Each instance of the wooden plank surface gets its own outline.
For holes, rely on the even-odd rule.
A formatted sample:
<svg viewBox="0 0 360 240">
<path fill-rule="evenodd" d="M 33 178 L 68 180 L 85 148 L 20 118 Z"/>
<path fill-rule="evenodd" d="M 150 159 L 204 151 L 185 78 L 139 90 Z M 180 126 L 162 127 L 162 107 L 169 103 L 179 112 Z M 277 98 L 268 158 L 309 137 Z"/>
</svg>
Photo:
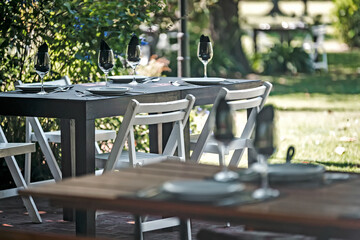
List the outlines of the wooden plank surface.
<svg viewBox="0 0 360 240">
<path fill-rule="evenodd" d="M 27 190 L 22 190 L 21 194 L 26 195 L 30 194 L 34 196 L 46 197 L 67 206 L 89 209 L 102 209 L 123 211 L 138 214 L 158 214 L 173 215 L 185 218 L 195 218 L 199 219 L 232 221 L 267 230 L 273 230 L 316 235 L 321 236 L 326 235 L 356 239 L 354 236 L 360 236 L 360 193 L 358 189 L 360 182 L 359 178 L 319 187 L 303 188 L 305 187 L 277 186 L 282 195 L 276 199 L 254 204 L 224 207 L 201 204 L 141 199 L 133 197 L 139 190 L 160 185 L 166 181 L 178 179 L 203 179 L 211 176 L 221 169 L 217 166 L 212 166 L 168 161 L 160 163 L 137 168 L 108 173 L 100 176 L 87 176 L 66 180 L 55 185 L 51 184 L 34 187 Z M 251 190 L 257 188 L 257 185 L 247 184 L 246 189 Z"/>
</svg>

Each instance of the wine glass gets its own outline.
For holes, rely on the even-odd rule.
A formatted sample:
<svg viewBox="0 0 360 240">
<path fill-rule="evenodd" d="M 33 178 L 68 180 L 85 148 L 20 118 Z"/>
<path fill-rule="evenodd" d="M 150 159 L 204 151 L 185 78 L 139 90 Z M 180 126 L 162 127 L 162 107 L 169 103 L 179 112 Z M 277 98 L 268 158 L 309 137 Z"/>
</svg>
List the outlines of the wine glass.
<svg viewBox="0 0 360 240">
<path fill-rule="evenodd" d="M 235 172 L 229 170 L 225 162 L 224 156 L 229 144 L 233 141 L 234 138 L 235 126 L 233 113 L 230 107 L 227 103 L 224 97 L 221 98 L 216 106 L 215 113 L 215 120 L 214 137 L 218 143 L 219 151 L 219 157 L 220 165 L 222 166 L 222 170 L 214 175 L 214 180 L 221 182 L 227 182 L 237 180 L 239 175 Z"/>
<path fill-rule="evenodd" d="M 36 73 L 40 76 L 41 80 L 41 91 L 36 94 L 44 95 L 48 93 L 44 90 L 43 81 L 44 76 L 50 71 L 50 58 L 48 52 L 38 52 L 35 56 L 34 60 L 35 68 Z"/>
<path fill-rule="evenodd" d="M 135 78 L 136 74 L 136 68 L 138 64 L 139 64 L 141 59 L 140 55 L 141 55 L 140 45 L 128 45 L 126 53 L 128 54 L 126 56 L 127 62 L 133 70 L 133 78 L 132 82 L 128 83 L 131 85 L 136 85 L 139 83 L 137 83 Z"/>
<path fill-rule="evenodd" d="M 103 71 L 105 75 L 105 79 L 106 87 L 108 86 L 107 77 L 108 73 L 113 69 L 114 65 L 114 55 L 112 50 L 111 49 L 109 50 L 101 50 L 99 51 L 98 60 L 98 64 L 99 68 Z"/>
<path fill-rule="evenodd" d="M 210 62 L 213 56 L 213 50 L 211 42 L 199 42 L 198 46 L 198 50 L 197 55 L 199 59 L 203 64 L 204 66 L 204 76 L 206 79 L 207 75 L 207 66 L 208 62 Z"/>
<path fill-rule="evenodd" d="M 276 138 L 274 135 L 274 130 L 275 126 L 274 121 L 274 108 L 270 105 L 264 107 L 256 117 L 256 123 L 254 145 L 255 149 L 257 153 L 257 158 L 258 162 L 253 165 L 254 170 L 260 173 L 261 177 L 261 188 L 254 191 L 253 196 L 256 199 L 265 199 L 273 197 L 277 197 L 279 195 L 279 191 L 275 189 L 269 188 L 268 172 L 268 168 L 267 159 L 274 153 L 275 149 L 275 142 Z"/>
</svg>

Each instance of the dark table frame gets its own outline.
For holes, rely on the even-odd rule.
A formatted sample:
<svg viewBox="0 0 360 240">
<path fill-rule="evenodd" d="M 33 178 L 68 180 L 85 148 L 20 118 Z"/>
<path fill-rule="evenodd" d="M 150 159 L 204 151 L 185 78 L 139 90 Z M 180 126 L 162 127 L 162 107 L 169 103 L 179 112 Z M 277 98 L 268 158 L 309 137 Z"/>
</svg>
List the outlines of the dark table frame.
<svg viewBox="0 0 360 240">
<path fill-rule="evenodd" d="M 0 93 L 0 115 L 7 116 L 25 116 L 40 117 L 61 118 L 62 172 L 63 178 L 72 177 L 72 161 L 75 156 L 75 176 L 79 176 L 87 174 L 94 174 L 95 168 L 95 148 L 94 144 L 95 140 L 95 119 L 99 118 L 123 115 L 130 100 L 135 98 L 140 102 L 171 101 L 183 98 L 188 94 L 193 94 L 196 98 L 195 105 L 199 105 L 212 104 L 216 97 L 221 87 L 226 87 L 230 89 L 244 89 L 254 87 L 261 85 L 261 80 L 227 80 L 223 84 L 206 86 L 188 85 L 176 87 L 169 84 L 169 81 L 180 80 L 176 78 L 163 78 L 156 84 L 161 84 L 162 88 L 151 87 L 150 84 L 143 85 L 139 84 L 133 89 L 137 90 L 142 88 L 147 93 L 134 93 L 130 95 L 114 96 L 109 97 L 105 96 L 97 96 L 79 97 L 75 95 L 75 90 L 85 90 L 89 86 L 79 85 L 75 85 L 69 92 L 63 93 L 55 93 L 43 96 L 34 94 L 23 94 L 21 91 L 17 92 L 8 92 Z M 95 211 L 76 211 L 76 220 L 77 232 L 81 232 L 91 236 L 95 234 Z M 71 149 L 76 149 L 75 154 L 73 157 Z M 151 139 L 156 139 L 158 135 L 154 134 Z"/>
</svg>

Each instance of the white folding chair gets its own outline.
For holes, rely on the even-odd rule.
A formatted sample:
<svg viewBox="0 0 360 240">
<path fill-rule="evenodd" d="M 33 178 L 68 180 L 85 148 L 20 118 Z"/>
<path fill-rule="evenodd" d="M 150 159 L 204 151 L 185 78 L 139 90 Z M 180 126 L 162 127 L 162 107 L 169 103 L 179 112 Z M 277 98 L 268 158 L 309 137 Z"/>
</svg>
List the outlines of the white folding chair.
<svg viewBox="0 0 360 240">
<path fill-rule="evenodd" d="M 230 150 L 235 150 L 231 158 L 229 165 L 234 166 L 238 166 L 245 149 L 252 146 L 252 141 L 250 138 L 254 129 L 256 116 L 263 106 L 272 88 L 272 84 L 268 82 L 264 82 L 262 86 L 243 90 L 229 90 L 225 88 L 221 89 L 215 101 L 214 106 L 223 96 L 234 111 L 248 110 L 248 114 L 247 121 L 240 136 L 235 138 L 230 145 L 227 152 L 224 153 L 228 155 Z M 213 107 L 200 134 L 190 136 L 190 147 L 193 151 L 191 155 L 190 161 L 199 162 L 203 153 L 210 153 L 219 154 L 218 145 L 216 141 L 212 137 L 211 121 L 215 116 L 215 112 Z"/>
<path fill-rule="evenodd" d="M 27 188 L 27 185 L 25 181 L 18 165 L 14 156 L 29 153 L 35 151 L 35 143 L 9 143 L 6 138 L 0 125 L 0 158 L 4 158 L 12 176 L 17 187 L 18 188 Z M 42 221 L 36 206 L 32 197 L 22 197 L 23 202 L 33 223 L 41 223 Z"/>
<path fill-rule="evenodd" d="M 326 31 L 326 26 L 324 25 L 316 25 L 311 28 L 311 30 L 312 36 L 308 35 L 305 37 L 303 45 L 304 50 L 309 54 L 311 59 L 313 63 L 313 67 L 315 70 L 318 69 L 323 69 L 328 72 L 328 66 L 327 55 L 326 51 L 324 47 L 324 42 Z"/>
<path fill-rule="evenodd" d="M 62 179 L 62 175 L 55 158 L 53 153 L 50 147 L 49 142 L 57 143 L 61 143 L 61 131 L 56 131 L 44 132 L 37 117 L 26 117 L 26 142 L 38 142 L 41 149 L 44 155 L 52 175 L 55 181 L 58 181 Z M 103 141 L 113 139 L 115 139 L 116 135 L 116 130 L 107 130 L 95 129 L 95 145 L 96 153 L 100 153 L 101 151 L 97 143 L 99 141 Z M 31 153 L 25 154 L 25 167 L 24 176 L 25 180 L 29 185 L 31 177 Z M 59 86 L 72 85 L 69 77 L 65 76 L 61 79 L 44 83 L 44 84 L 59 85 Z"/>
<path fill-rule="evenodd" d="M 187 95 L 185 99 L 175 101 L 151 103 L 140 103 L 136 100 L 132 99 L 128 106 L 122 123 L 117 136 L 110 153 L 96 155 L 97 163 L 98 168 L 104 167 L 104 171 L 111 171 L 116 168 L 140 166 L 161 161 L 168 159 L 173 159 L 185 161 L 184 127 L 188 119 L 190 112 L 196 99 L 191 95 Z M 136 151 L 136 146 L 134 136 L 134 125 L 145 125 L 162 124 L 164 123 L 173 123 L 173 127 L 168 140 L 162 153 L 157 154 L 140 152 Z M 179 225 L 179 219 L 174 217 L 151 221 L 143 222 L 138 216 L 136 221 L 140 223 L 140 228 L 138 234 L 145 232 Z M 128 151 L 123 150 L 126 141 L 128 141 Z M 174 155 L 177 148 L 177 156 Z"/>
</svg>

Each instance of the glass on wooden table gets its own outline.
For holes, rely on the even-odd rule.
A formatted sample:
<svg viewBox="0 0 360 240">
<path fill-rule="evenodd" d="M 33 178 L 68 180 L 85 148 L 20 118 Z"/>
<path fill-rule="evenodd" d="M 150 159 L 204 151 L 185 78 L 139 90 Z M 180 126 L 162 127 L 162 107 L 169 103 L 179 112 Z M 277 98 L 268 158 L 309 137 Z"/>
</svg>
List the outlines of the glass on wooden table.
<svg viewBox="0 0 360 240">
<path fill-rule="evenodd" d="M 37 94 L 44 95 L 48 93 L 44 90 L 43 81 L 44 76 L 50 71 L 50 58 L 48 52 L 48 47 L 46 43 L 43 43 L 39 48 L 38 52 L 35 56 L 34 61 L 34 65 L 36 73 L 38 74 L 41 80 L 41 91 Z"/>
<path fill-rule="evenodd" d="M 113 69 L 114 65 L 114 55 L 112 50 L 104 40 L 101 40 L 100 48 L 98 58 L 98 65 L 100 69 L 105 75 L 105 84 L 106 88 L 108 86 L 107 77 L 109 72 Z"/>
<path fill-rule="evenodd" d="M 138 38 L 134 33 L 127 47 L 126 54 L 126 60 L 127 62 L 133 70 L 133 78 L 132 82 L 128 83 L 131 85 L 136 85 L 138 84 L 135 78 L 136 78 L 136 68 L 139 64 L 141 60 L 141 51 Z"/>
<path fill-rule="evenodd" d="M 200 61 L 203 63 L 204 67 L 204 76 L 206 79 L 207 75 L 207 65 L 211 60 L 213 56 L 213 48 L 208 36 L 201 35 L 199 44 L 198 45 L 197 55 Z"/>
<path fill-rule="evenodd" d="M 252 168 L 261 175 L 261 188 L 254 191 L 253 196 L 256 199 L 265 199 L 279 196 L 279 191 L 275 189 L 269 188 L 268 169 L 267 159 L 274 153 L 276 148 L 275 143 L 276 142 L 274 118 L 275 114 L 274 109 L 271 105 L 264 107 L 259 113 L 256 118 L 254 146 L 257 154 L 257 158 L 258 162 L 253 164 Z"/>
<path fill-rule="evenodd" d="M 215 118 L 214 137 L 218 143 L 219 151 L 219 157 L 220 165 L 222 166 L 222 170 L 214 175 L 214 180 L 221 182 L 227 182 L 237 180 L 239 175 L 235 172 L 229 170 L 225 162 L 224 156 L 229 144 L 234 140 L 235 125 L 233 112 L 230 107 L 227 103 L 224 97 L 219 100 L 219 101 L 215 107 Z"/>
</svg>

